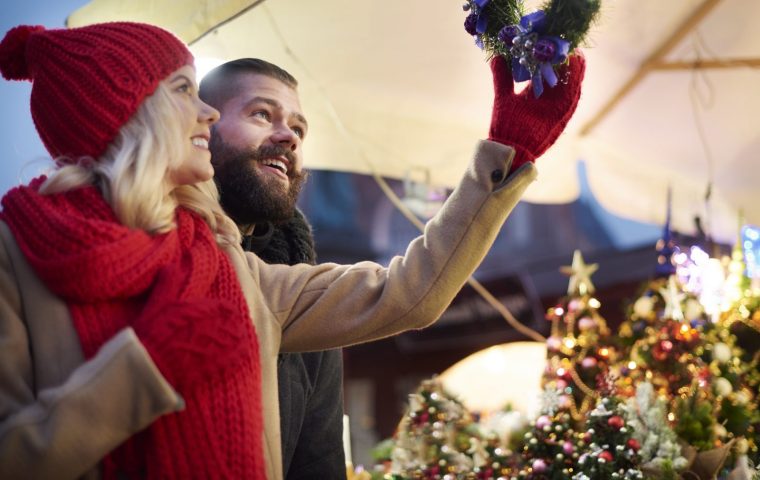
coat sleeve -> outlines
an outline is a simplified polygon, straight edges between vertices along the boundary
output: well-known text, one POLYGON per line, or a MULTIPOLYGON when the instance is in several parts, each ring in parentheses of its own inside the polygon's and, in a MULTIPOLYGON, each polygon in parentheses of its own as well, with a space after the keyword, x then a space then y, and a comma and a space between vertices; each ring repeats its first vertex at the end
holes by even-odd
POLYGON ((264 300, 283 326, 281 351, 303 351, 332 348, 370 341, 411 329, 424 327, 437 320, 488 252, 505 220, 537 173, 533 164, 526 164, 507 177, 514 152, 512 148, 491 141, 481 141, 462 180, 437 215, 428 222, 422 235, 411 242, 404 255, 393 258, 388 267, 369 262, 346 265, 325 264, 312 267, 301 265, 291 268, 265 264, 252 255, 247 258, 252 274, 261 287, 264 300))
MULTIPOLYGON (((53 478, 78 478, 95 467, 106 454, 161 415, 181 408, 182 401, 161 375, 131 329, 125 329, 104 345, 94 357, 69 371, 65 367, 72 352, 51 352, 35 344, 36 332, 30 326, 34 321, 53 331, 53 318, 26 318, 25 312, 36 309, 31 303, 41 300, 29 297, 28 288, 20 289, 17 276, 29 274, 29 268, 4 224, 0 223, 0 479, 53 478), (37 373, 40 368, 61 369, 61 383, 47 388, 40 385, 41 381, 37 373)), ((61 343, 52 338, 51 343, 60 347, 61 343)))

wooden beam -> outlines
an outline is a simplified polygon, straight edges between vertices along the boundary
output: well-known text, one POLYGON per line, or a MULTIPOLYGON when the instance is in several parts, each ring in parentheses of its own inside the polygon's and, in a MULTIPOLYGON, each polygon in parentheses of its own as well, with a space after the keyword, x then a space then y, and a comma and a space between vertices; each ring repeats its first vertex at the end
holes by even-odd
POLYGON ((614 107, 635 87, 643 80, 645 76, 653 70, 653 66, 657 64, 697 25, 719 4, 721 0, 705 0, 676 30, 673 34, 642 63, 637 70, 629 79, 587 123, 582 128, 580 132, 581 136, 588 135, 598 123, 611 112, 614 107))
POLYGON ((668 70, 690 70, 713 69, 729 69, 745 67, 756 68, 760 67, 760 58, 737 58, 733 59, 713 59, 707 60, 703 59, 691 61, 661 62, 654 63, 650 69, 659 71, 668 70))

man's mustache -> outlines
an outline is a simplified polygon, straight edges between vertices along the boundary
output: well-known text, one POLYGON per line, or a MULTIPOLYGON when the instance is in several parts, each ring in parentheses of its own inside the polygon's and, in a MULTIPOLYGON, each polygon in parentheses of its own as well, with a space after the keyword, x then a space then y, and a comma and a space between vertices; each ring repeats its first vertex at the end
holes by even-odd
POLYGON ((280 145, 265 145, 250 151, 250 158, 257 161, 280 156, 284 157, 289 161, 290 165, 287 173, 295 172, 296 162, 296 157, 292 150, 287 147, 280 145))

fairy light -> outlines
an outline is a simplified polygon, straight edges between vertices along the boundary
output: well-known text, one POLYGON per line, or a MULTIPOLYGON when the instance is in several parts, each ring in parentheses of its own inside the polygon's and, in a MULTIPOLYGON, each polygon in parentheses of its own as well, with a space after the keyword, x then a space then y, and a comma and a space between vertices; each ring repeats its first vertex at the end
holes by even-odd
POLYGON ((723 290, 725 282, 725 273, 722 265, 719 259, 712 258, 708 258, 706 262, 702 277, 702 288, 699 295, 699 299, 708 315, 715 321, 720 314, 723 301, 723 290))
POLYGON ((592 298, 589 299, 588 304, 591 308, 595 309, 599 309, 601 307, 601 303, 597 299, 592 297, 592 298))
POLYGON ((682 250, 673 256, 676 267, 676 274, 685 291, 697 294, 702 291, 702 282, 703 272, 707 262, 709 259, 709 255, 697 246, 691 246, 688 254, 682 250))
POLYGON ((751 285, 754 291, 760 290, 760 227, 756 226, 746 225, 742 229, 741 234, 743 239, 742 243, 745 256, 746 268, 747 275, 751 280, 751 285))
POLYGON ((637 365, 635 361, 630 361, 628 364, 629 371, 630 370, 635 370, 637 367, 637 365))
POLYGON ((674 255, 674 262, 677 264, 685 264, 689 259, 688 255, 684 252, 680 251, 674 255))

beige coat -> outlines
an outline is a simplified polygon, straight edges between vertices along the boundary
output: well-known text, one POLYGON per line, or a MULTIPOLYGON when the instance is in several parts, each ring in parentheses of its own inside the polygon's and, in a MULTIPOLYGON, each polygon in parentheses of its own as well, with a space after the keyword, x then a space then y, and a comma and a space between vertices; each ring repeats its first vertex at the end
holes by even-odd
MULTIPOLYGON (((438 318, 485 256, 506 218, 537 173, 529 163, 505 180, 513 150, 493 142, 481 141, 463 180, 438 214, 427 224, 424 234, 411 243, 405 255, 394 258, 386 268, 369 261, 350 265, 269 265, 238 247, 227 250, 240 280, 261 345, 264 444, 269 480, 282 479, 276 365, 278 351, 303 351, 334 348, 378 339, 411 329, 427 326, 438 318)), ((98 478, 98 462, 111 450, 162 415, 182 410, 183 400, 164 379, 130 327, 122 331, 104 345, 94 358, 85 362, 66 305, 48 291, 28 265, 6 225, 0 221, 0 478, 98 478)))

